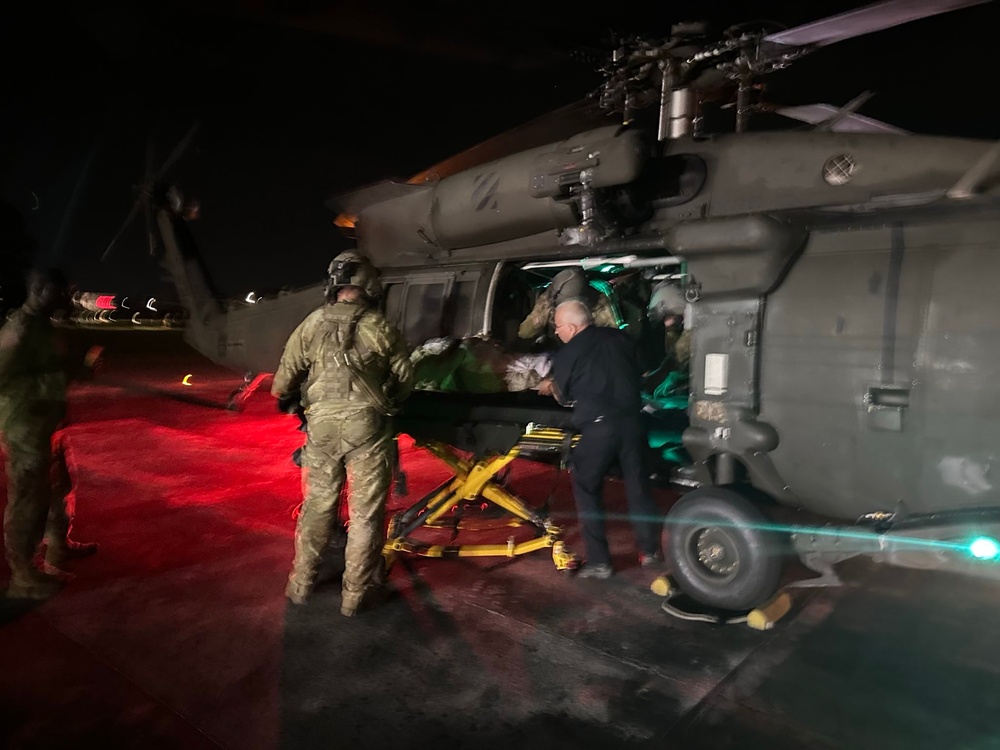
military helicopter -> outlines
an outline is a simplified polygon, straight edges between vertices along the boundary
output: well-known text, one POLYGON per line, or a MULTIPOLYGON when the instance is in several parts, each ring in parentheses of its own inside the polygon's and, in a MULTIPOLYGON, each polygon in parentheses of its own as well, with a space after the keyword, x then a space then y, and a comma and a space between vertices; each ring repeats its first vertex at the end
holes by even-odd
MULTIPOLYGON (((749 132, 749 117, 779 108, 760 102, 758 80, 829 44, 928 16, 981 4, 975 0, 889 0, 775 34, 741 27, 715 40, 698 24, 678 24, 665 39, 624 39, 604 67, 601 87, 552 130, 537 123, 436 165, 405 182, 381 182, 331 200, 337 222, 383 272, 384 310, 412 345, 437 337, 490 337, 516 347, 516 326, 530 308, 543 278, 572 265, 610 281, 637 272, 651 279, 678 277, 688 299, 693 354, 683 444, 691 459, 692 487, 665 517, 666 552, 678 584, 690 597, 713 607, 744 611, 770 599, 780 582, 784 544, 821 575, 816 584, 837 582, 831 563, 864 553, 894 563, 996 574, 1000 550, 1000 491, 993 473, 1000 436, 998 357, 1000 303, 992 288, 1000 268, 1000 144, 908 134, 856 114, 863 97, 839 108, 826 105, 783 113, 813 124, 808 130, 749 132), (704 133, 702 112, 709 106, 734 106, 735 133, 704 133), (837 524, 776 526, 785 509, 837 524)), ((320 285, 227 310, 212 294, 177 201, 163 193, 156 215, 167 267, 191 316, 187 340, 210 359, 256 377, 273 369, 288 333, 323 300, 320 285)), ((560 424, 559 411, 533 394, 503 394, 499 400, 430 393, 403 411, 403 423, 480 451, 507 445, 530 424, 560 424)))

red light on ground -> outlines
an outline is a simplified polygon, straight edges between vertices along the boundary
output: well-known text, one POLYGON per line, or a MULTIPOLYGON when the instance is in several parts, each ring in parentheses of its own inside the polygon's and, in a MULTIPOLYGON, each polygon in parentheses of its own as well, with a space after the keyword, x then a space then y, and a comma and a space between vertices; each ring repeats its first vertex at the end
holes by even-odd
POLYGON ((115 310, 114 297, 113 295, 99 295, 95 302, 96 307, 101 310, 115 310))

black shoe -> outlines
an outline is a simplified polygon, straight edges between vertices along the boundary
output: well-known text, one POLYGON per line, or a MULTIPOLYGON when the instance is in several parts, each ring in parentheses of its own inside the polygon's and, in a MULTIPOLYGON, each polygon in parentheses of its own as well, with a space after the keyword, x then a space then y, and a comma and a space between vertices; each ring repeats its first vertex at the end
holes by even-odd
POLYGON ((602 580, 610 579, 614 572, 611 564, 595 564, 597 565, 584 564, 577 574, 577 578, 592 578, 602 580))
POLYGON ((639 563, 641 567, 649 567, 662 564, 663 558, 659 552, 655 552, 653 553, 641 553, 639 556, 639 563))

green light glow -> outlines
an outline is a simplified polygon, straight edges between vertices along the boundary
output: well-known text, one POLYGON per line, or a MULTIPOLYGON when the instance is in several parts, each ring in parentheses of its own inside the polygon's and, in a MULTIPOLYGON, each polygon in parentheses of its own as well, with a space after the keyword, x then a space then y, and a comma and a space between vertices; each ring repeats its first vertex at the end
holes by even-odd
POLYGON ((973 540, 969 545, 969 552, 975 557, 979 559, 988 560, 995 559, 1000 556, 1000 543, 991 537, 981 536, 973 540))
MULTIPOLYGON (((903 535, 898 533, 881 534, 863 528, 843 526, 806 526, 771 523, 756 523, 748 526, 761 530, 784 534, 793 534, 830 537, 836 537, 844 540, 875 541, 882 539, 889 541, 901 548, 939 550, 980 557, 973 549, 990 556, 980 558, 988 560, 1000 560, 1000 543, 989 537, 979 537, 971 542, 944 541, 903 535), (989 549, 995 550, 989 555, 989 549)), ((724 522, 717 518, 687 519, 672 525, 740 528, 747 525, 724 522)), ((635 517, 622 513, 597 513, 587 515, 608 520, 644 520, 661 523, 665 520, 664 516, 641 516, 635 517)), ((549 515, 553 519, 564 516, 569 518, 578 517, 579 513, 568 511, 562 512, 556 511, 549 515)))

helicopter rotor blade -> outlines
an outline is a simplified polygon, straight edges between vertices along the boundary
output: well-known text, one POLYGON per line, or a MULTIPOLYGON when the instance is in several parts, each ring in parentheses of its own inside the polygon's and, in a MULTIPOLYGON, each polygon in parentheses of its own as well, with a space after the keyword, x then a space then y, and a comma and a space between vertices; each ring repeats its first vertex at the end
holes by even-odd
POLYGON ((130 212, 100 258, 102 262, 106 261, 117 242, 129 226, 139 211, 140 207, 140 201, 136 199, 130 212))
POLYGON ((844 120, 851 115, 855 114, 857 110, 873 96, 875 92, 869 91, 865 91, 838 109, 827 119, 819 123, 816 127, 817 130, 833 131, 844 120))
POLYGON ((156 237, 154 231, 154 219, 152 202, 151 197, 147 196, 147 200, 143 200, 148 249, 150 256, 155 256, 157 247, 156 237))
POLYGON ((815 46, 820 47, 889 28, 927 17, 986 3, 992 0, 886 0, 881 2, 836 15, 763 37, 763 41, 786 46, 815 46))
POLYGON ((870 133, 890 133, 908 136, 909 132, 890 124, 851 112, 846 112, 842 109, 826 103, 817 103, 807 105, 783 107, 778 105, 765 108, 785 117, 818 126, 823 126, 834 132, 870 133))
POLYGON ((155 175, 154 182, 157 182, 184 153, 190 145, 196 132, 200 126, 201 121, 197 119, 188 130, 184 137, 178 143, 155 175))

